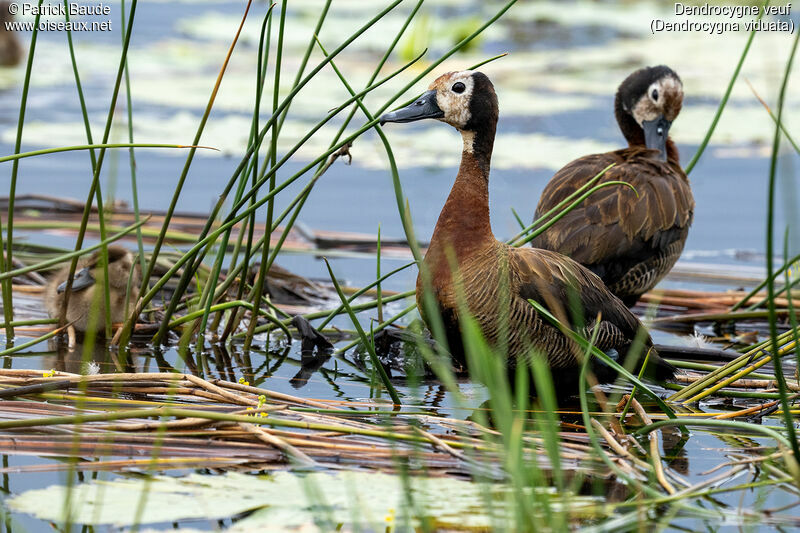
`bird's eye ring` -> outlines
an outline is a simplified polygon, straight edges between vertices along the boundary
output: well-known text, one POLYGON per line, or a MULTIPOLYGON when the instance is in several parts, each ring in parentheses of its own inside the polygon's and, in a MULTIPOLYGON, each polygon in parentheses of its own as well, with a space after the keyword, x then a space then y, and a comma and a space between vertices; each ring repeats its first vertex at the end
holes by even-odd
POLYGON ((659 94, 657 89, 653 89, 651 96, 654 101, 658 101, 658 98, 659 94))
POLYGON ((466 87, 465 87, 464 83, 460 82, 456 82, 452 87, 453 92, 459 93, 463 93, 466 87))

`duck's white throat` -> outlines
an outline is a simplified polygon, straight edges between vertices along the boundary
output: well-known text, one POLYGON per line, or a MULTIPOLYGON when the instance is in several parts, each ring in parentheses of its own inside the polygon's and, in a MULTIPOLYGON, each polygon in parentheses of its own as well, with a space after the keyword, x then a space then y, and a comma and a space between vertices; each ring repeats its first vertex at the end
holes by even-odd
POLYGON ((463 151, 471 154, 474 152, 474 148, 475 132, 473 131, 461 130, 461 133, 463 141, 463 151))

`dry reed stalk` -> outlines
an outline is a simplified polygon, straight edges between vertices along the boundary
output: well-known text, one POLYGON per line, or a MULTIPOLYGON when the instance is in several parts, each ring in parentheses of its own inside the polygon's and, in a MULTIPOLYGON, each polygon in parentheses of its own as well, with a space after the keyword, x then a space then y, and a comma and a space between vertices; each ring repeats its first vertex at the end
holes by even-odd
MULTIPOLYGON (((754 379, 746 379, 739 379, 730 383, 726 384, 726 387, 738 388, 757 389, 762 390, 774 389, 778 387, 776 380, 754 379)), ((679 375, 674 378, 675 381, 688 384, 697 382, 705 377, 703 376, 695 376, 679 375)), ((800 386, 787 382, 787 389, 793 391, 800 391, 800 386)))
POLYGON ((252 393, 256 395, 264 395, 275 400, 291 403, 298 405, 322 409, 339 409, 324 402, 293 396, 288 394, 240 384, 223 380, 213 379, 208 382, 229 389, 252 393))
POLYGON ((673 494, 674 497, 690 497, 693 493, 697 493, 709 487, 727 482, 733 479, 747 467, 742 466, 732 468, 728 471, 721 474, 715 477, 687 487, 673 494))
POLYGON ((38 295, 43 293, 45 289, 45 285, 19 285, 15 284, 11 286, 14 293, 27 294, 34 294, 38 295))
POLYGON ((746 457, 721 463, 699 474, 704 476, 708 475, 718 470, 727 466, 745 465, 749 465, 783 458, 784 456, 783 452, 777 452, 769 454, 753 457, 746 457))
POLYGON ((275 447, 282 451, 290 458, 301 464, 308 466, 319 466, 317 462, 284 440, 260 428, 251 424, 241 424, 240 422, 239 427, 254 436, 259 440, 275 447))
POLYGON ((138 472, 145 469, 158 470, 196 468, 231 468, 238 465, 243 465, 249 462, 244 459, 234 459, 222 457, 206 457, 190 458, 175 457, 173 458, 141 459, 102 461, 84 461, 64 463, 55 463, 35 465, 26 465, 8 468, 0 468, 0 473, 34 473, 65 472, 74 469, 87 472, 98 471, 110 471, 114 472, 132 470, 138 472))
MULTIPOLYGON (((651 432, 648 436, 650 444, 650 454, 654 471, 657 479, 667 492, 672 495, 676 492, 675 488, 667 481, 661 461, 661 457, 658 448, 658 435, 651 432)), ((645 425, 651 425, 653 421, 641 405, 635 398, 631 398, 631 404, 637 414, 645 425)))
POLYGON ((258 405, 258 401, 235 394, 232 393, 224 389, 205 380, 190 374, 185 374, 186 378, 192 383, 224 398, 233 403, 236 403, 241 405, 252 406, 258 405))

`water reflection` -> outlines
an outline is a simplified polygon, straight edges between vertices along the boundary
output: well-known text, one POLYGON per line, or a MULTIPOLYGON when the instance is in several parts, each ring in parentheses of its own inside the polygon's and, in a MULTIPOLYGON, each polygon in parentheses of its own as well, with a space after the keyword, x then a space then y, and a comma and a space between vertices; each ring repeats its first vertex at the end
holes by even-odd
POLYGON ((94 374, 112 371, 128 373, 132 373, 144 371, 141 367, 137 367, 138 356, 134 350, 128 352, 129 355, 120 355, 119 351, 110 347, 104 342, 77 344, 71 347, 67 341, 58 337, 47 340, 49 351, 42 359, 43 368, 76 374, 94 374))

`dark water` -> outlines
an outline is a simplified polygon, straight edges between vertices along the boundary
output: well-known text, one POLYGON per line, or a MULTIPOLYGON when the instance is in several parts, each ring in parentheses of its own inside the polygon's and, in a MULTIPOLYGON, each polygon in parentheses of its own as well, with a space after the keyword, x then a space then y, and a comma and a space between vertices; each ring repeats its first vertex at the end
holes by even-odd
MULTIPOLYGON (((687 261, 756 267, 763 266, 768 158, 756 156, 720 158, 712 144, 691 175, 697 208, 683 259, 687 261)), ((360 167, 357 154, 353 166, 336 163, 315 187, 299 219, 310 228, 375 234, 379 225, 384 236, 403 236, 389 172, 360 167)), ((283 346, 261 339, 250 356, 251 366, 236 364, 236 353, 230 358, 235 364, 224 364, 219 352, 192 354, 190 366, 204 367, 206 376, 233 379, 244 376, 258 386, 311 398, 366 399, 373 393, 362 374, 335 358, 303 382, 292 381, 300 369, 300 356, 294 348, 283 358, 283 346)), ((611 93, 597 97, 596 105, 584 111, 558 111, 533 117, 514 116, 513 111, 501 118, 498 133, 542 133, 555 136, 620 144, 622 140, 611 115, 613 98, 611 93)), ((507 37, 481 42, 485 53, 600 46, 629 35, 617 30, 592 25, 568 27, 545 21, 532 25, 511 20, 507 37)), ((17 194, 35 193, 84 200, 91 177, 87 153, 75 152, 24 160, 19 167, 17 194)), ((138 50, 157 50, 160 40, 177 39, 189 47, 204 41, 177 32, 179 20, 209 13, 239 13, 239 2, 201 3, 140 3, 132 45, 132 59, 138 50)), ((491 194, 492 223, 497 237, 511 236, 518 228, 509 208, 513 207, 527 220, 532 214, 541 191, 552 173, 550 169, 497 169, 492 173, 491 194)), ((402 169, 401 176, 413 213, 418 238, 428 239, 455 174, 455 167, 438 167, 402 169)), ((160 151, 138 151, 137 166, 140 204, 144 209, 165 210, 184 162, 184 156, 160 151)), ((206 213, 239 162, 240 152, 224 156, 198 156, 178 205, 178 210, 206 213)), ((71 77, 32 87, 25 120, 57 124, 81 120, 71 77)), ((672 466, 690 482, 702 480, 701 473, 718 464, 731 442, 710 432, 696 430, 672 466)), ((783 155, 780 161, 777 226, 779 236, 795 219, 797 155, 783 155)), ((5 368, 21 368, 79 370, 75 355, 48 352, 46 345, 4 360, 5 368)), ((779 507, 795 501, 796 497, 777 488, 717 496, 719 507, 779 507)), ((115 70, 93 71, 83 83, 92 120, 105 120, 115 70)), ((335 274, 356 287, 374 279, 374 258, 332 258, 335 274)), ((107 192, 113 180, 116 198, 132 201, 128 177, 127 152, 110 155, 103 174, 107 192)), ((138 348, 133 362, 134 368, 156 370, 160 365, 183 369, 187 364, 173 348, 157 356, 149 346, 138 348)), ((430 381, 416 401, 443 415, 464 417, 438 383, 430 381)), ((0 91, 0 131, 7 133, 15 128, 22 84, 18 83, 0 91)), ((2 488, 12 494, 63 481, 62 474, 5 475, 2 488)), ((326 277, 324 265, 317 256, 284 254, 278 262, 295 273, 314 278, 326 277)), ((110 52, 118 50, 118 32, 76 35, 77 42, 105 45, 110 52)), ((385 283, 385 289, 401 291, 411 289, 417 272, 409 268, 385 283)), ((172 110, 169 105, 134 101, 135 112, 170 117, 172 110)), ((64 48, 64 35, 52 33, 41 35, 39 54, 64 48)), ((42 531, 46 524, 14 513, 12 530, 42 531)), ((4 466, 46 464, 54 459, 22 456, 4 456, 4 466)), ((67 248, 73 245, 69 238, 39 233, 25 238, 67 248)), ((477 408, 487 396, 481 385, 465 383, 460 385, 477 408)), ((278 209, 287 204, 305 183, 302 179, 279 196, 278 209)), ((698 149, 677 139, 684 163, 698 149)), ((106 353, 96 354, 102 372, 115 370, 106 353)), ((290 162, 280 174, 286 178, 302 167, 306 162, 290 162)), ((663 286, 703 289, 703 285, 667 280, 663 286)), ((670 333, 654 332, 657 342, 680 342, 670 333)), ((708 99, 688 95, 683 105, 687 109, 708 99)), ((0 167, 0 176, 8 184, 11 166, 7 163, 0 167)), ((216 110, 211 120, 222 120, 236 112, 216 110)), ((383 259, 385 272, 406 261, 383 259)), ((1 154, 14 152, 7 139, 0 142, 1 154)), ((681 519, 676 524, 693 530, 699 524, 681 519)), ((722 403, 704 406, 711 411, 731 408, 722 403)), ((38 149, 43 145, 25 142, 22 150, 38 149)), ((388 315, 405 307, 398 303, 387 310, 388 315)), ((215 524, 190 524, 194 527, 214 529, 215 524)), ((218 43, 219 58, 228 44, 218 43)), ((791 239, 791 249, 797 251, 797 239, 791 239)), ((399 382, 400 393, 410 392, 399 382)), ((497 85, 502 107, 502 86, 497 85)), ((770 444, 755 437, 753 443, 770 444)), ((408 125, 423 131, 427 126, 408 125)), ((346 320, 335 323, 347 328, 346 320)))

